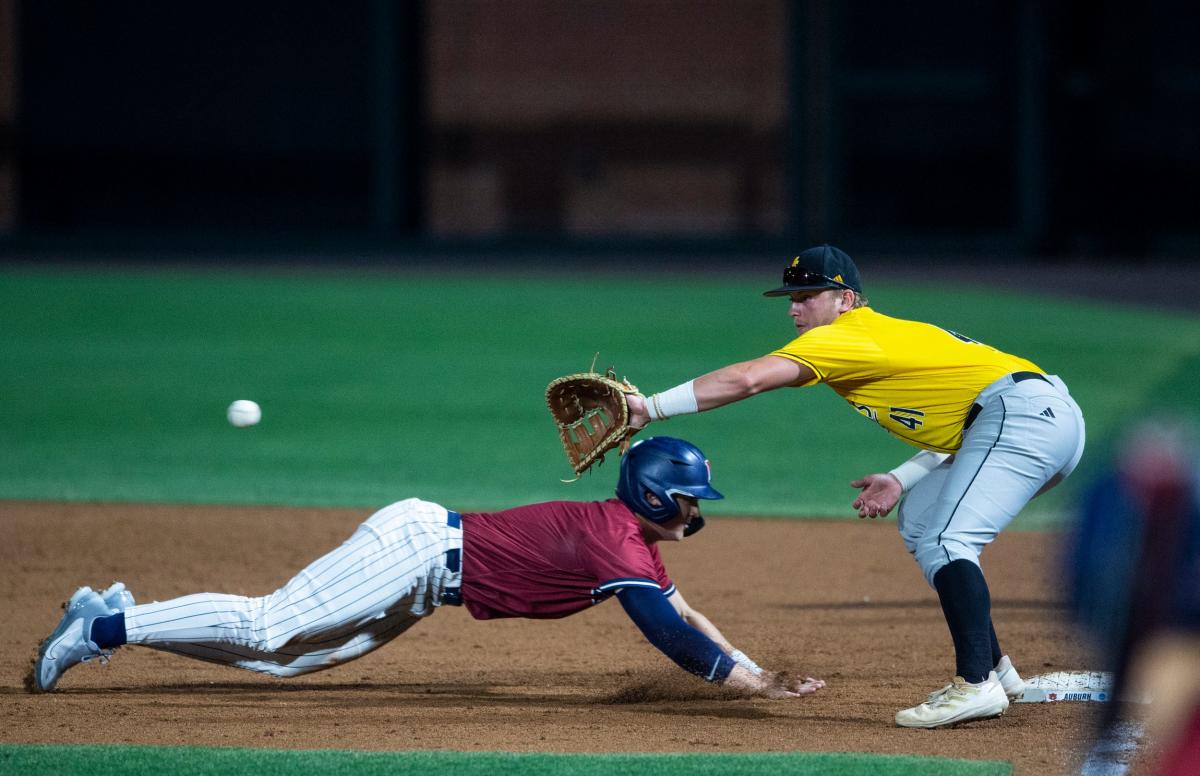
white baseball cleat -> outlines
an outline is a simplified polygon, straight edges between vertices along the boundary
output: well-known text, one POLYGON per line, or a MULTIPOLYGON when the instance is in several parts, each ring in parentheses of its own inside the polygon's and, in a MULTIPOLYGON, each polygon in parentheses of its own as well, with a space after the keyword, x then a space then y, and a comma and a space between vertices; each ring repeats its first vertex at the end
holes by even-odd
POLYGON ((92 622, 99 617, 109 616, 112 612, 102 597, 87 586, 78 589, 64 606, 65 612, 58 625, 49 637, 42 643, 29 682, 33 691, 48 692, 53 690, 64 672, 75 665, 98 657, 105 661, 110 654, 111 650, 101 650, 90 638, 92 622))
POLYGON ((994 670, 983 682, 976 684, 967 683, 962 677, 955 677, 952 683, 930 694, 926 702, 914 707, 896 712, 896 724, 903 727, 922 728, 933 728, 960 723, 968 720, 988 718, 1003 714, 1009 706, 1009 700, 994 670))
POLYGON ((1004 690, 1007 697, 1011 700, 1018 698, 1024 693, 1025 683, 1012 664, 1009 658, 1006 654, 1000 660, 994 670, 1004 690))

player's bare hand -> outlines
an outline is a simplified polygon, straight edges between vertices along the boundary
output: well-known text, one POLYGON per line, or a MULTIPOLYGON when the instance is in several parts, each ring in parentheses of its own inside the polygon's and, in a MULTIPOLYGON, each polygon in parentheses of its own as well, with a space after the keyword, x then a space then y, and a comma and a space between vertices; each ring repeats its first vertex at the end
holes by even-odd
POLYGON ((777 699, 800 697, 814 693, 826 686, 824 681, 813 677, 799 677, 787 672, 775 672, 767 671, 760 674, 754 674, 739 665, 734 667, 724 684, 733 689, 744 690, 756 696, 777 699))
POLYGON ((779 672, 772 674, 764 674, 763 678, 768 680, 767 685, 760 693, 764 697, 776 699, 785 698, 800 697, 814 693, 825 687, 825 681, 811 677, 802 677, 794 676, 786 672, 779 672))
POLYGON ((850 483, 852 487, 861 489, 861 492, 852 504, 853 508, 857 510, 860 518, 873 518, 886 516, 897 504, 902 494, 902 487, 897 479, 889 473, 878 473, 867 475, 850 483))
POLYGON ((646 407, 645 398, 642 394, 626 394, 626 399, 629 409, 629 425, 636 429, 644 428, 651 421, 646 407))
POLYGON ((816 692, 826 686, 824 680, 812 677, 793 678, 791 689, 795 695, 800 696, 811 694, 816 692))

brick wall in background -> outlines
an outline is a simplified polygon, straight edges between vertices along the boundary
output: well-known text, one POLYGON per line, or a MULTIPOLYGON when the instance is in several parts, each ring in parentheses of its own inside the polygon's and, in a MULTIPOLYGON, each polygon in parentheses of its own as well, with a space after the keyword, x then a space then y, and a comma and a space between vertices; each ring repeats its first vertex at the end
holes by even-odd
POLYGON ((434 235, 462 235, 495 232, 582 235, 614 234, 719 236, 750 232, 778 233, 784 226, 784 124, 786 116, 786 2, 779 0, 595 1, 525 0, 519 3, 490 3, 473 0, 435 0, 428 5, 428 115, 432 164, 427 181, 429 228, 434 235))

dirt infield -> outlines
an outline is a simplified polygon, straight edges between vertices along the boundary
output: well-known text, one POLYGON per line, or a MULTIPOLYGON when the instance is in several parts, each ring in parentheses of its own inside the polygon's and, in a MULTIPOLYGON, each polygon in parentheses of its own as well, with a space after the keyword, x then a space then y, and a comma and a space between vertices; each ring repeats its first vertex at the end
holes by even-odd
MULTIPOLYGON (((803 700, 771 701, 730 697, 682 674, 643 640, 614 601, 563 621, 473 621, 462 608, 445 607, 402 638, 355 662, 318 674, 286 681, 135 647, 122 648, 106 668, 91 663, 72 670, 52 695, 29 695, 21 686, 29 661, 60 615, 58 606, 80 583, 101 586, 120 578, 144 602, 203 590, 256 595, 270 592, 311 560, 347 538, 368 511, 27 503, 1 502, 6 538, 0 548, 6 609, 0 645, 0 742, 117 743, 305 748, 430 749, 574 752, 641 751, 848 751, 1012 760, 1022 774, 1053 774, 1079 768, 1083 737, 1098 710, 1085 704, 1015 704, 1006 716, 936 732, 894 728, 892 715, 947 681, 954 668, 950 644, 935 597, 900 544, 893 521, 858 522, 714 519, 702 534, 664 550, 667 567, 691 605, 708 615, 735 644, 766 666, 800 669, 828 680, 827 690, 803 700)), ((983 557, 994 596, 994 618, 1003 643, 1024 675, 1092 667, 1057 601, 1055 538, 1046 534, 1008 532, 983 557)))

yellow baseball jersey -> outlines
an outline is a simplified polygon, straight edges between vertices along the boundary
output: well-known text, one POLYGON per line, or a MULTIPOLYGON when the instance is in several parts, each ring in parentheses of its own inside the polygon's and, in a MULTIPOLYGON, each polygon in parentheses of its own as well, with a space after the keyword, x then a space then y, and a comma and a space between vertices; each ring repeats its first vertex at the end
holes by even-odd
POLYGON ((910 445, 949 454, 958 450, 962 443, 963 423, 977 395, 987 386, 1006 374, 1021 371, 1043 372, 1036 364, 933 325, 889 317, 864 306, 844 313, 831 324, 811 329, 771 355, 790 359, 811 369, 817 377, 804 384, 826 383, 858 411, 910 445))

